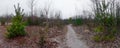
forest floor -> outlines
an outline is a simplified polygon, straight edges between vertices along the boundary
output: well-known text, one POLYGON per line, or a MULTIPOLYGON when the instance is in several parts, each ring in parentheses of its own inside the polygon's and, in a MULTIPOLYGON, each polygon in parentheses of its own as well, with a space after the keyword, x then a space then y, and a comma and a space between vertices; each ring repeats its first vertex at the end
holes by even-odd
POLYGON ((82 25, 80 26, 73 26, 74 29, 77 34, 77 35, 81 41, 82 40, 86 42, 86 43, 89 47, 90 48, 120 48, 120 35, 115 36, 118 37, 114 40, 116 41, 104 42, 95 42, 93 39, 94 34, 95 36, 95 32, 93 32, 93 29, 95 28, 89 27, 86 25, 82 25))
MULTIPOLYGON (((47 34, 48 38, 46 40, 45 47, 43 48, 119 48, 120 46, 120 35, 118 35, 116 39, 114 40, 116 41, 108 42, 95 42, 93 39, 94 34, 95 36, 95 32, 92 31, 93 28, 90 28, 86 25, 78 26, 66 25, 68 26, 64 26, 63 28, 54 27, 48 28, 48 32, 47 34)), ((39 30, 43 30, 45 29, 44 27, 34 26, 27 26, 25 29, 27 33, 28 34, 24 37, 17 37, 13 39, 6 39, 5 34, 7 32, 6 28, 8 27, 5 26, 0 26, 0 48, 40 48, 39 39, 40 41, 40 33, 38 32, 43 32, 39 30)))
MULTIPOLYGON (((28 34, 24 37, 17 37, 13 39, 7 39, 5 36, 5 34, 7 31, 6 27, 7 28, 6 26, 0 26, 0 48, 40 48, 39 39, 40 41, 40 32, 39 34, 40 30, 44 30, 45 28, 44 27, 34 26, 27 26, 25 29, 27 33, 28 34)), ((63 37, 66 32, 66 28, 65 30, 66 27, 60 28, 56 27, 52 27, 48 29, 48 33, 47 34, 48 38, 46 40, 45 47, 43 48, 57 48, 59 44, 59 42, 53 38, 61 37, 58 39, 63 40, 63 39, 62 35, 63 37)))

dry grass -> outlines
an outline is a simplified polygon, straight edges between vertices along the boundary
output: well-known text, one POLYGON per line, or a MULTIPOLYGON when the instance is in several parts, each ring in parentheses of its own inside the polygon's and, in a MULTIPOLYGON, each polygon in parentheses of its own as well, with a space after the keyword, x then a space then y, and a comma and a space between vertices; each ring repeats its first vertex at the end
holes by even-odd
MULTIPOLYGON (((0 26, 0 48, 39 48, 39 44, 40 32, 39 34, 40 30, 44 30, 44 27, 34 26, 27 26, 25 30, 26 30, 27 34, 25 37, 17 37, 13 39, 9 39, 11 40, 5 38, 5 33, 6 31, 7 33, 6 28, 5 26, 0 26)), ((46 48, 55 48, 59 45, 58 44, 56 41, 52 41, 51 38, 55 38, 57 36, 63 35, 64 33, 64 32, 63 28, 54 27, 47 29, 49 30, 48 35, 48 39, 46 39, 46 44, 45 42, 46 48)))
POLYGON ((79 38, 80 36, 80 39, 84 40, 87 44, 89 47, 90 48, 99 48, 97 47, 102 48, 120 48, 120 41, 119 43, 120 39, 120 35, 118 35, 116 40, 111 42, 95 42, 93 39, 94 34, 95 36, 95 32, 93 32, 93 28, 92 26, 90 30, 89 27, 85 25, 81 25, 83 26, 76 26, 78 27, 75 26, 73 27, 76 32, 78 35, 79 38))

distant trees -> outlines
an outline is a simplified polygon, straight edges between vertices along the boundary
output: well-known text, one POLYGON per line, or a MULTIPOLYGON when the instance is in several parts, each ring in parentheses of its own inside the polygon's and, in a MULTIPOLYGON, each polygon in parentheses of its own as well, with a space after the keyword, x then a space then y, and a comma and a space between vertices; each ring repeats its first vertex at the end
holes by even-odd
POLYGON ((120 26, 120 5, 118 1, 116 4, 116 13, 117 25, 120 26))
POLYGON ((73 17, 69 19, 69 23, 75 25, 73 26, 78 26, 82 25, 83 21, 81 17, 79 16, 75 16, 73 19, 73 17))
POLYGON ((7 14, 3 15, 0 17, 0 24, 3 25, 10 25, 11 20, 12 16, 12 14, 6 15, 7 14))
POLYGON ((45 3, 45 7, 43 9, 44 15, 47 19, 49 17, 50 13, 52 0, 48 0, 48 3, 45 3))
POLYGON ((63 24, 61 17, 62 15, 60 11, 59 11, 55 12, 55 13, 53 21, 53 26, 62 27, 64 26, 62 26, 63 24))
POLYGON ((35 0, 28 0, 28 6, 30 9, 30 15, 27 19, 27 24, 30 25, 36 25, 37 24, 36 19, 36 17, 34 15, 34 10, 35 4, 35 0))
POLYGON ((31 12, 31 16, 35 15, 34 14, 34 12, 35 0, 30 0, 28 1, 28 5, 30 8, 31 12))
MULTIPOLYGON (((36 16, 34 15, 33 10, 34 10, 34 6, 35 6, 35 0, 30 0, 30 2, 29 2, 29 6, 31 10, 31 17, 28 17, 27 22, 28 22, 28 25, 43 25, 44 26, 45 24, 49 24, 49 19, 50 19, 49 17, 51 17, 51 15, 50 14, 54 12, 51 10, 51 0, 48 0, 48 2, 44 4, 44 7, 43 8, 40 8, 40 12, 39 15, 37 15, 36 16), (40 17, 39 17, 40 14, 40 17), (44 22, 44 23, 43 23, 44 22), (43 24, 44 24, 44 25, 43 24)), ((55 16, 56 17, 56 16, 55 16)))
POLYGON ((5 25, 6 20, 5 19, 4 17, 0 17, 0 21, 1 25, 5 25))
POLYGON ((40 18, 37 16, 31 16, 27 17, 27 25, 31 26, 32 25, 40 25, 40 18))

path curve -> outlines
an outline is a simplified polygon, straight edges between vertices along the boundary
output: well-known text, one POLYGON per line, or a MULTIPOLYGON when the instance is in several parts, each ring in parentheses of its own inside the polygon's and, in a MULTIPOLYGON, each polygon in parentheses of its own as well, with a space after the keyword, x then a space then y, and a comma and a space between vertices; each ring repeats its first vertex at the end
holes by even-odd
POLYGON ((66 37, 67 41, 66 42, 68 47, 73 48, 88 48, 88 46, 82 41, 78 39, 76 34, 72 27, 71 26, 71 25, 66 26, 68 27, 68 31, 66 37))

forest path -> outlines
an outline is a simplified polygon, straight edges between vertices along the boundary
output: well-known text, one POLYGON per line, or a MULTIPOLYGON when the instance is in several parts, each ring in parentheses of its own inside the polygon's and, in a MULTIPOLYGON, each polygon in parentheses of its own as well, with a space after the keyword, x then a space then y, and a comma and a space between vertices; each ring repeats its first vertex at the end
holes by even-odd
POLYGON ((71 48, 88 48, 88 47, 83 41, 78 39, 77 36, 77 35, 73 29, 71 25, 68 25, 67 27, 68 29, 66 37, 67 40, 66 41, 67 46, 71 48))

